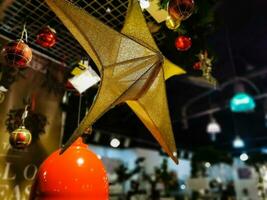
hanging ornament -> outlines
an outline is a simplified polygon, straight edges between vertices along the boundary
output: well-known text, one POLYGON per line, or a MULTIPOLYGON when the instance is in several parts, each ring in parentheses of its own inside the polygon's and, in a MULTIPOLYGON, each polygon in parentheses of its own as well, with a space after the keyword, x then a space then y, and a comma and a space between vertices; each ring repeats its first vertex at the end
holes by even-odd
POLYGON ((166 25, 168 29, 172 30, 176 30, 180 25, 181 21, 179 20, 174 20, 172 17, 168 16, 165 22, 166 25))
POLYGON ((78 138, 75 143, 73 143, 67 151, 60 155, 59 150, 55 152, 46 159, 40 167, 33 185, 30 196, 30 200, 37 199, 45 199, 49 200, 56 199, 88 199, 109 200, 109 186, 106 172, 103 164, 96 154, 89 150, 87 145, 82 142, 82 138, 78 138))
POLYGON ((8 65, 13 66, 20 68, 26 68, 28 63, 31 61, 32 57, 32 51, 29 47, 24 41, 20 39, 20 40, 10 42, 4 47, 2 52, 5 59, 8 65))
POLYGON ((191 16, 194 10, 194 0, 170 0, 168 6, 168 13, 169 15, 172 19, 181 21, 186 19, 191 16))
POLYGON ((177 50, 182 51, 186 51, 191 47, 192 43, 191 38, 187 36, 178 36, 175 41, 175 45, 177 49, 177 50))
POLYGON ((18 128, 11 133, 10 136, 9 140, 12 147, 16 149, 24 149, 28 147, 30 145, 32 138, 31 134, 29 130, 25 128, 25 119, 27 118, 28 114, 28 105, 26 105, 23 113, 21 118, 22 120, 22 125, 18 126, 20 127, 18 128))
POLYGON ((175 30, 180 26, 181 22, 182 21, 188 18, 193 13, 194 7, 194 0, 170 0, 167 7, 168 13, 169 16, 167 18, 165 23, 166 23, 167 28, 168 28, 171 30, 175 30))
POLYGON ((206 128, 206 131, 209 135, 210 133, 211 140, 213 141, 217 140, 216 139, 217 134, 221 132, 221 128, 219 123, 217 122, 215 118, 211 116, 210 118, 210 122, 208 124, 206 128))
POLYGON ((30 47, 25 43, 23 39, 25 35, 25 40, 27 43, 27 34, 26 25, 24 25, 20 40, 12 41, 5 45, 2 51, 2 53, 4 57, 6 62, 11 66, 17 67, 20 68, 26 68, 28 63, 31 61, 32 57, 32 51, 30 47))
POLYGON ((197 70, 201 70, 202 72, 202 77, 206 80, 211 84, 215 86, 216 86, 217 82, 215 78, 213 77, 211 73, 212 71, 212 58, 211 60, 208 56, 208 52, 206 51, 201 51, 197 56, 199 60, 199 61, 194 64, 193 68, 197 70))
POLYGON ((41 30, 38 34, 37 36, 36 43, 45 48, 49 48, 53 47, 56 43, 57 39, 56 35, 56 31, 52 28, 49 26, 47 26, 42 29, 41 30))
POLYGON ((30 145, 32 138, 31 134, 29 130, 24 127, 26 126, 20 126, 20 127, 11 133, 10 136, 9 140, 12 147, 16 149, 24 149, 26 148, 30 145))
POLYGON ((201 68, 201 62, 199 61, 197 62, 195 62, 193 66, 194 69, 196 70, 200 70, 201 68))

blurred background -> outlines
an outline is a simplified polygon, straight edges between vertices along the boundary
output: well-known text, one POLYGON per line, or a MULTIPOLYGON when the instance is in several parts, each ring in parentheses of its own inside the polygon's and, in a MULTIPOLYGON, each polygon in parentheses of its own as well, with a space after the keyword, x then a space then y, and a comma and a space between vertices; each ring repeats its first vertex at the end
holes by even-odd
MULTIPOLYGON (((92 134, 86 137, 86 142, 103 162, 108 174, 111 200, 132 200, 221 199, 255 200, 267 198, 267 144, 267 92, 266 88, 267 80, 267 1, 257 0, 252 1, 246 0, 138 0, 150 31, 163 55, 187 73, 180 75, 175 75, 166 80, 166 89, 170 114, 177 150, 173 155, 179 158, 179 165, 175 164, 164 152, 145 126, 125 103, 115 106, 100 118, 92 127, 92 134)), ((7 198, 13 195, 18 199, 28 198, 29 188, 39 165, 50 153, 65 144, 89 109, 93 102, 101 80, 100 74, 95 64, 68 30, 43 1, 31 0, 0 0, 0 46, 2 50, 0 66, 1 71, 0 80, 0 129, 3 134, 1 141, 1 180, 4 185, 0 196, 7 198), (22 124, 25 105, 30 109, 24 126, 31 131, 33 144, 29 148, 28 153, 15 150, 9 143, 10 138, 27 140, 26 132, 23 138, 12 138, 12 132, 22 124), (12 173, 23 174, 25 169, 30 170, 28 178, 22 175, 12 176, 12 173), (21 168, 14 168, 15 163, 21 163, 21 168), (26 157, 25 163, 20 162, 26 157)), ((72 0, 70 1, 115 30, 120 31, 123 26, 129 1, 117 0, 72 0)))

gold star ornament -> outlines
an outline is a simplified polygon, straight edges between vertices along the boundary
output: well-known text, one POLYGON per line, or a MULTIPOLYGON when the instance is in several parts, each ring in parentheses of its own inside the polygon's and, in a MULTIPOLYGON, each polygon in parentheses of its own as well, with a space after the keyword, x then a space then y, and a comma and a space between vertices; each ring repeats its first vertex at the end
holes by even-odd
POLYGON ((176 148, 168 108, 165 87, 165 79, 177 74, 185 73, 182 69, 176 66, 165 58, 159 50, 147 26, 138 2, 138 0, 130 0, 124 27, 120 33, 107 26, 83 10, 77 7, 65 0, 45 0, 49 6, 82 46, 93 60, 101 74, 101 81, 97 95, 88 113, 82 121, 62 150, 63 152, 89 127, 106 112, 111 108, 119 103, 126 102, 149 130, 168 155, 177 163, 176 148))

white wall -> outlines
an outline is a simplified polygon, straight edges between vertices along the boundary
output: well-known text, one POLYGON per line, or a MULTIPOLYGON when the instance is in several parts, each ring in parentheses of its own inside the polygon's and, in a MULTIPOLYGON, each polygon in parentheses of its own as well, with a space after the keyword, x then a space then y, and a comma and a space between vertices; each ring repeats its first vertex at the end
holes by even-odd
MULTIPOLYGON (((154 167, 160 167, 161 164, 164 158, 164 157, 160 155, 158 151, 138 148, 126 149, 117 149, 93 145, 89 145, 89 148, 102 157, 105 157, 114 159, 118 159, 122 160, 125 165, 130 169, 131 169, 135 166, 134 164, 136 159, 140 157, 145 157, 145 168, 147 173, 153 173, 154 171, 154 167)), ((170 158, 166 158, 168 159, 168 164, 169 170, 172 170, 177 172, 179 179, 184 180, 186 180, 190 175, 191 170, 191 166, 190 161, 181 159, 180 161, 179 159, 179 165, 176 165, 170 158)))

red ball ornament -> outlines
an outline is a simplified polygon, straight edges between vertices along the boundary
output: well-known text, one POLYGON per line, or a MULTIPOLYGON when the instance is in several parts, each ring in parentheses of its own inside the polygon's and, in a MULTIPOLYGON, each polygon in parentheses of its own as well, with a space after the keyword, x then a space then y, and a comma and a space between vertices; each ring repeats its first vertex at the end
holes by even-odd
POLYGON ((32 138, 30 131, 25 128, 24 126, 20 126, 20 127, 11 133, 10 136, 9 140, 12 147, 16 149, 24 149, 28 147, 30 145, 32 138))
POLYGON ((49 26, 44 27, 40 32, 39 32, 37 36, 36 43, 45 48, 49 48, 53 47, 56 43, 57 38, 56 35, 56 31, 49 26))
POLYGON ((21 39, 19 40, 10 42, 3 47, 2 53, 6 61, 10 66, 14 66, 20 68, 26 68, 28 63, 31 61, 32 57, 32 51, 30 47, 21 39))
POLYGON ((200 70, 201 68, 201 62, 199 61, 195 63, 194 62, 193 68, 196 70, 200 70))
POLYGON ((76 91, 74 87, 73 86, 70 81, 67 81, 65 85, 65 89, 68 91, 76 91))
POLYGON ((43 163, 40 167, 31 190, 30 200, 39 199, 51 200, 58 199, 74 199, 109 200, 109 186, 106 172, 101 161, 93 152, 88 149, 87 145, 83 144, 80 137, 74 144, 61 155, 59 154, 59 150, 50 155, 43 163))
POLYGON ((194 6, 194 0, 170 0, 168 6, 168 12, 171 17, 175 20, 184 20, 191 16, 192 12, 193 14, 194 6))
POLYGON ((191 38, 186 36, 181 36, 177 37, 175 41, 175 45, 177 49, 177 50, 182 51, 186 51, 191 47, 192 43, 191 38))

